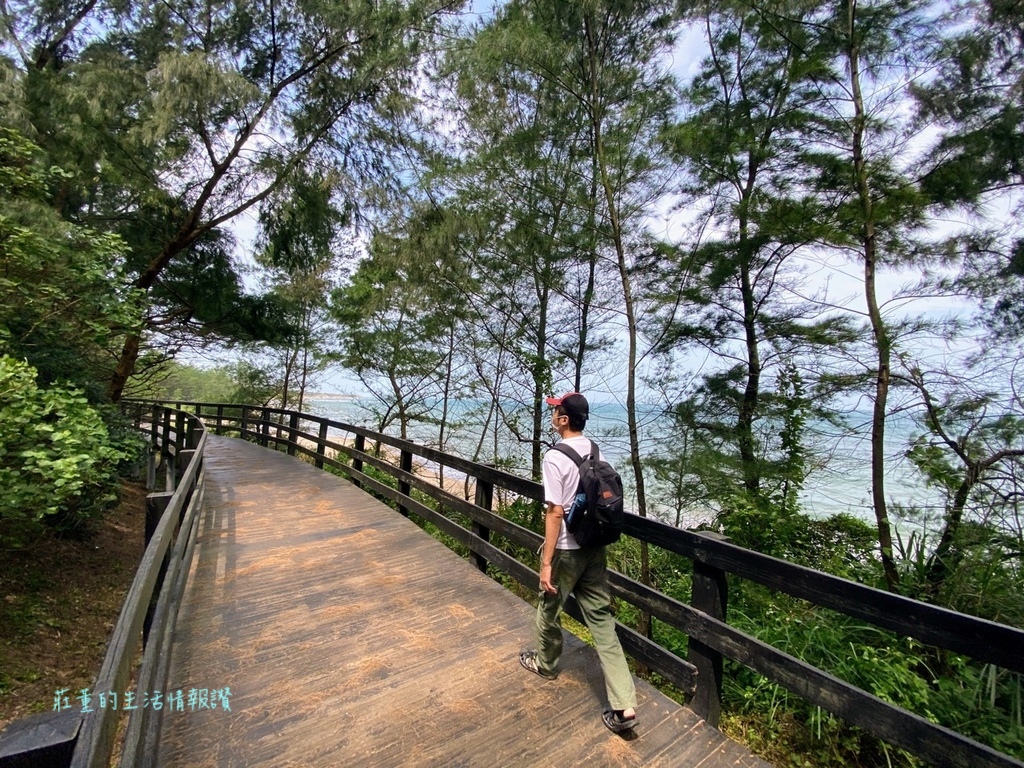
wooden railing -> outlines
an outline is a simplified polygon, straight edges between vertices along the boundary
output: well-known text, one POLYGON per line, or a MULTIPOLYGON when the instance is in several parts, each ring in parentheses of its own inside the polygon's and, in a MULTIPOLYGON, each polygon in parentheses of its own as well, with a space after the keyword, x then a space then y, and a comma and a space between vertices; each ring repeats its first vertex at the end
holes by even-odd
MULTIPOLYGON (((207 433, 202 422, 192 414, 154 404, 133 403, 131 407, 135 425, 148 431, 152 448, 147 467, 147 489, 154 490, 162 473, 164 490, 148 494, 146 505, 146 548, 108 646, 106 656, 93 688, 94 692, 123 692, 132 687, 139 692, 166 691, 173 630, 193 555, 205 483, 203 459, 207 433), (141 633, 143 642, 142 661, 133 686, 128 686, 141 633)), ((84 718, 71 761, 72 768, 96 768, 109 766, 121 711, 108 708, 96 708, 84 718)), ((121 749, 120 766, 134 766, 142 763, 143 751, 159 727, 159 710, 144 706, 141 700, 131 712, 121 749)))
MULTIPOLYGON (((726 621, 729 573, 925 643, 1024 674, 1024 631, 905 598, 738 547, 714 535, 677 529, 652 519, 627 514, 625 534, 693 560, 691 603, 685 604, 614 571, 610 573, 613 592, 619 598, 689 636, 687 659, 681 658, 628 627, 617 626, 625 652, 689 695, 691 707, 714 726, 719 722, 724 657, 732 659, 865 731, 934 765, 955 768, 1023 768, 1024 763, 879 698, 732 627, 726 621)), ((540 502, 543 490, 538 483, 431 448, 322 417, 277 408, 177 402, 176 407, 190 409, 219 435, 233 435, 308 458, 318 467, 330 466, 359 486, 395 503, 402 514, 415 513, 466 547, 478 569, 496 568, 535 591, 539 574, 489 541, 493 533, 527 551, 537 551, 543 537, 502 517, 492 508, 496 489, 512 496, 540 502), (464 474, 475 489, 473 501, 452 494, 412 471, 414 456, 442 470, 464 474), (437 502, 438 509, 459 513, 471 521, 468 529, 411 495, 414 490, 437 502), (366 473, 369 466, 397 481, 397 489, 366 473), (389 447, 384 453, 367 450, 367 442, 389 447)), ((571 603, 569 613, 581 618, 571 603)))

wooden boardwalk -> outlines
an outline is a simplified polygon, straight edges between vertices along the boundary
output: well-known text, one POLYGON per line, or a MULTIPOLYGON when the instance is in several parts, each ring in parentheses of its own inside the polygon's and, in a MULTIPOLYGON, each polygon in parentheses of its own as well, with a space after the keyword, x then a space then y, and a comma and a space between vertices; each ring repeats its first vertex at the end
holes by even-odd
POLYGON ((234 439, 211 437, 206 456, 207 482, 204 510, 192 574, 176 626, 169 689, 230 689, 229 708, 163 713, 156 759, 160 766, 539 766, 768 766, 644 682, 638 682, 640 727, 628 741, 607 731, 599 719, 606 700, 595 654, 570 636, 559 679, 547 682, 520 669, 516 654, 531 641, 533 609, 404 518, 345 481, 289 456, 234 439))

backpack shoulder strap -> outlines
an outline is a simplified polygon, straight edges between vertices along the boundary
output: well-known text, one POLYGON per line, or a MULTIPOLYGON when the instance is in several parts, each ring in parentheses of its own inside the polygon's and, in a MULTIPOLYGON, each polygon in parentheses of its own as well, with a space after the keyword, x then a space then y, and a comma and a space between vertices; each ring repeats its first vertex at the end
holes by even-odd
POLYGON ((596 461, 601 459, 600 450, 597 444, 592 440, 590 442, 590 456, 596 461))
POLYGON ((572 448, 562 443, 557 443, 551 448, 570 457, 578 467, 582 464, 583 458, 572 448))

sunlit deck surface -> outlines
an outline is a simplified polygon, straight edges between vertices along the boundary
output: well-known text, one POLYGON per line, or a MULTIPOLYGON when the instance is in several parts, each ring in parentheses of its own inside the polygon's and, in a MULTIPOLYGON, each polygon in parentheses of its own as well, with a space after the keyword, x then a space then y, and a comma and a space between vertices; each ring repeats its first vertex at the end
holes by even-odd
POLYGON ((211 437, 206 456, 207 490, 193 570, 176 626, 169 689, 230 688, 230 711, 164 712, 156 761, 163 766, 520 766, 549 765, 626 766, 767 766, 646 683, 638 682, 640 725, 632 741, 610 734, 599 719, 606 699, 595 653, 570 635, 559 679, 547 682, 520 669, 516 655, 531 641, 533 609, 404 518, 348 482, 292 457, 235 439, 211 437))

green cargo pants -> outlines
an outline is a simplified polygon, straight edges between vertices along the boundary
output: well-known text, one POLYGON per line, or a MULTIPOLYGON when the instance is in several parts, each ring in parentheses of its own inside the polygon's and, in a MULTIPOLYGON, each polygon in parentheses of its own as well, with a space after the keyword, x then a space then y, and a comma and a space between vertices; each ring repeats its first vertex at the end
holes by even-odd
POLYGON ((580 550, 556 550, 553 559, 553 581, 558 587, 558 593, 554 595, 541 592, 536 618, 538 649, 538 664, 545 673, 552 674, 556 672, 563 645, 560 616, 570 593, 574 594, 593 637, 605 680, 606 690, 610 706, 615 710, 624 710, 637 706, 634 682, 616 633, 607 576, 606 548, 600 547, 580 550))

